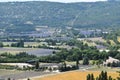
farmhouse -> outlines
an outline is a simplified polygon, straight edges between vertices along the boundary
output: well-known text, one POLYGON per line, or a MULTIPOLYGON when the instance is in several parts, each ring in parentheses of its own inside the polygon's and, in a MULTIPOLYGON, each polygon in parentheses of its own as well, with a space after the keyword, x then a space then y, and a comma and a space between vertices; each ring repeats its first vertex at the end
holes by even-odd
POLYGON ((120 62, 119 60, 111 57, 109 57, 104 63, 103 61, 103 65, 107 65, 107 64, 115 62, 116 63, 120 62))

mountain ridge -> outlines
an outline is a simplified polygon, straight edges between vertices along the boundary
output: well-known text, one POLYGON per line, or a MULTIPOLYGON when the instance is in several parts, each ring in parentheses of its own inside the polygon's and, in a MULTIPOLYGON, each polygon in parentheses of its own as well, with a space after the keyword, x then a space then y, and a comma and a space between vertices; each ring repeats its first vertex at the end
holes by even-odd
POLYGON ((119 12, 120 6, 120 2, 105 2, 85 3, 64 3, 50 2, 42 1, 38 2, 14 2, 4 3, 0 3, 0 20, 1 20, 0 24, 0 28, 3 28, 4 26, 4 29, 9 31, 12 30, 19 30, 24 28, 25 31, 29 29, 30 30, 34 30, 36 26, 42 26, 59 27, 67 27, 65 26, 84 28, 82 27, 88 28, 93 27, 97 28, 112 27, 119 27, 120 23, 120 10, 119 12), (28 22, 31 22, 31 24, 26 23, 28 22))

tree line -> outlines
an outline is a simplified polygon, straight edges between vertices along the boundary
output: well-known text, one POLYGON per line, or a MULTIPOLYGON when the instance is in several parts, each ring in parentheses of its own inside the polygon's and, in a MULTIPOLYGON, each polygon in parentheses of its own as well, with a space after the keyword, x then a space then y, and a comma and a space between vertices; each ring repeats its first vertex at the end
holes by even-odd
POLYGON ((0 54, 1 57, 0 60, 1 63, 22 63, 26 62, 30 60, 36 59, 37 57, 33 55, 30 55, 25 52, 21 52, 15 55, 8 53, 4 53, 0 54))

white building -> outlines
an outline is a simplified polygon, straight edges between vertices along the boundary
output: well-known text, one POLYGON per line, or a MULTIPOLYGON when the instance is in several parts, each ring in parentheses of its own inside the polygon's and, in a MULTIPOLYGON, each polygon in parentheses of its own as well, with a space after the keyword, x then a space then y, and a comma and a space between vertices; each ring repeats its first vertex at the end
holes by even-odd
POLYGON ((23 68, 33 67, 33 65, 26 63, 0 63, 0 65, 4 65, 13 66, 20 68, 24 69, 23 68))
POLYGON ((109 57, 104 63, 103 61, 103 65, 107 65, 107 64, 115 62, 116 63, 120 62, 119 60, 111 57, 109 57))

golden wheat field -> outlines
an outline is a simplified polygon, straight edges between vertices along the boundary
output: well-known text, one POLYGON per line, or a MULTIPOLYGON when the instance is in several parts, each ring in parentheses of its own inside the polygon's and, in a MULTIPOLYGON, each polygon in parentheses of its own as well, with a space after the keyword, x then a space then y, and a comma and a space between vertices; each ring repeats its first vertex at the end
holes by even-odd
MULTIPOLYGON (((54 75, 50 76, 43 77, 39 78, 34 78, 31 80, 86 80, 87 73, 88 74, 89 74, 93 73, 96 78, 100 73, 100 71, 70 71, 72 72, 68 72, 54 75)), ((120 75, 116 72, 108 72, 108 75, 112 76, 114 78, 118 77, 120 75)))

